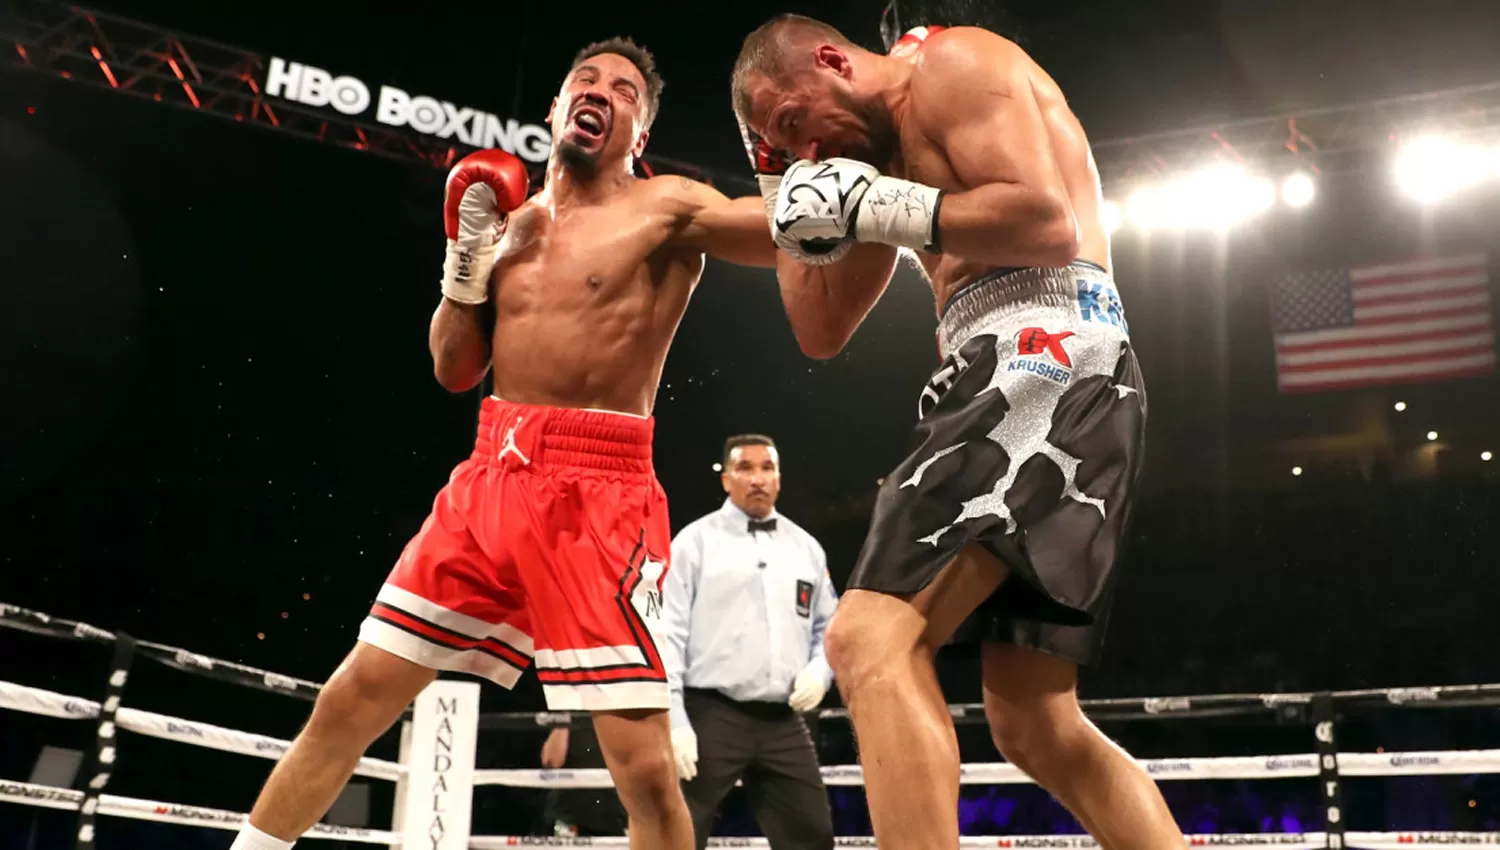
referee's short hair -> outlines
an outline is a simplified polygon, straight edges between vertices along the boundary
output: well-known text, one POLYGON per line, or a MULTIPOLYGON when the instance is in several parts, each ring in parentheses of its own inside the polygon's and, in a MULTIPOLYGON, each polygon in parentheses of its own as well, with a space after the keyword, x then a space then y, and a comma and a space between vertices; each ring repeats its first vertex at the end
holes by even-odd
POLYGON ((725 443, 723 452, 722 465, 727 470, 730 464, 730 455, 734 449, 745 446, 765 446, 771 449, 776 450, 776 444, 771 437, 760 434, 740 434, 728 438, 725 443))

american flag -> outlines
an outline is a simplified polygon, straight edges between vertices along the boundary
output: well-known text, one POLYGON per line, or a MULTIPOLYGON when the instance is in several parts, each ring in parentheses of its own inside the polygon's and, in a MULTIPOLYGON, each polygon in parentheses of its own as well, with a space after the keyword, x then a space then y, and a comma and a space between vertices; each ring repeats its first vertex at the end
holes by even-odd
POLYGON ((1483 375, 1494 371, 1495 353, 1487 255, 1481 252, 1351 266, 1347 268, 1288 273, 1275 287, 1273 309, 1278 382, 1283 393, 1302 392, 1483 375))

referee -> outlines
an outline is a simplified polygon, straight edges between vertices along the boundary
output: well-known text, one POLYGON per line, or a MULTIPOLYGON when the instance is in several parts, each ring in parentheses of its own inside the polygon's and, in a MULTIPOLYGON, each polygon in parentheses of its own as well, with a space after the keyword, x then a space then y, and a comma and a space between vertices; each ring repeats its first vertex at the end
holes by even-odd
POLYGON ((801 715, 818 707, 833 678, 824 655, 823 635, 837 605, 822 547, 811 535, 774 510, 781 483, 778 451, 769 436, 745 435, 729 438, 724 449, 722 483, 729 497, 720 509, 686 526, 672 542, 671 563, 663 589, 663 656, 671 691, 672 744, 700 850, 705 847, 721 803, 737 782, 743 780, 754 816, 773 850, 827 850, 834 846, 831 813, 816 750, 801 715))

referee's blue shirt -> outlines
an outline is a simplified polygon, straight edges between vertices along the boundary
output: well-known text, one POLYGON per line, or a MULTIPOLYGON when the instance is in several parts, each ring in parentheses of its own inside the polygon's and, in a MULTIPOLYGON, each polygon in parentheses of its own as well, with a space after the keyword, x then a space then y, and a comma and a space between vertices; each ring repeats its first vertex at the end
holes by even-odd
POLYGON ((689 724, 683 701, 684 688, 715 690, 736 701, 787 702, 796 675, 811 664, 829 686, 833 675, 824 655, 823 636, 837 604, 823 548, 809 533, 775 511, 768 518, 777 522, 774 531, 749 531, 751 517, 727 499, 722 508, 687 525, 672 542, 670 567, 663 588, 662 654, 671 692, 671 723, 674 728, 689 724))

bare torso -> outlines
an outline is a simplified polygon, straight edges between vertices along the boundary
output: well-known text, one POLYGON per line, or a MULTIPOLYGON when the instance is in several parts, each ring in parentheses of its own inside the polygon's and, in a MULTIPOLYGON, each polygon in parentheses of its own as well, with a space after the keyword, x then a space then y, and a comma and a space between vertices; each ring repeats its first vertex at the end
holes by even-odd
POLYGON ((493 281, 496 317, 492 359, 494 394, 510 402, 614 410, 645 416, 651 414, 666 354, 704 265, 703 253, 668 243, 668 234, 652 206, 657 203, 643 181, 632 181, 595 205, 550 209, 546 188, 509 216, 493 281))
MULTIPOLYGON (((989 61, 1017 63, 1018 76, 1028 79, 1039 105, 1054 155, 1057 161, 1080 229, 1079 257, 1111 270, 1108 234, 1103 226, 1097 169, 1084 130, 1071 111, 1060 88, 1044 70, 1013 44, 1006 43, 1006 49, 989 61)), ((960 191, 976 188, 959 180, 946 155, 929 137, 929 127, 924 124, 922 96, 942 96, 940 87, 923 87, 920 83, 913 85, 906 120, 899 123, 900 155, 886 173, 945 190, 960 191)), ((940 313, 953 293, 993 268, 948 256, 918 255, 934 292, 940 313)))

